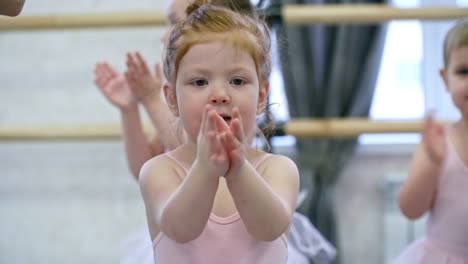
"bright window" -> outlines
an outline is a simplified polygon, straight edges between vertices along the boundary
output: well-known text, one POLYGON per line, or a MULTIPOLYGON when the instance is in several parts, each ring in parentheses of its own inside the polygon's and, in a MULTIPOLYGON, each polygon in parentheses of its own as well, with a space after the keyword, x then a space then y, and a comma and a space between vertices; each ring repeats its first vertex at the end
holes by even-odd
MULTIPOLYGON (((370 112, 370 118, 374 120, 394 120, 398 121, 405 120, 419 120, 424 117, 427 99, 424 94, 421 68, 423 61, 423 27, 421 22, 416 20, 398 20, 387 23, 387 34, 373 100, 370 112)), ((289 120, 287 101, 284 90, 277 51, 275 35, 272 35, 273 67, 271 76, 270 99, 272 105, 271 110, 277 122, 289 120)), ((405 134, 364 134, 359 137, 359 143, 364 144, 414 144, 420 140, 419 133, 409 133, 405 134)), ((419 7, 423 3, 427 4, 427 0, 393 0, 391 4, 398 7, 407 8, 419 7)), ((294 136, 275 137, 272 142, 274 146, 292 146, 295 142, 294 136)), ((456 6, 468 6, 468 0, 456 0, 456 6)), ((251 0, 253 4, 258 4, 259 0, 251 0)))
MULTIPOLYGON (((270 110, 274 117, 274 120, 276 123, 281 122, 287 122, 290 118, 287 100, 284 89, 282 73, 280 68, 281 68, 277 46, 276 34, 273 30, 271 33, 272 40, 271 38, 272 45, 271 47, 272 55, 272 71, 270 77, 270 92, 269 96, 270 106, 270 110)), ((285 136, 277 137, 272 138, 271 144, 274 146, 293 146, 296 142, 295 137, 289 135, 285 136)), ((262 0, 251 0, 250 2, 255 6, 259 6, 263 7, 269 4, 268 1, 262 0)))
MULTIPOLYGON (((272 31, 272 71, 270 77, 270 101, 272 105, 270 106, 270 110, 274 115, 276 122, 285 122, 290 119, 287 100, 286 95, 284 89, 282 73, 281 74, 279 56, 277 47, 276 34, 272 31)), ((288 135, 287 136, 273 137, 271 144, 274 146, 293 146, 296 141, 295 137, 288 135)))
MULTIPOLYGON (((423 54, 422 37, 422 27, 420 21, 410 20, 399 20, 388 22, 387 34, 379 74, 377 81, 370 113, 370 119, 377 120, 420 120, 424 115, 425 108, 420 69, 423 54)), ((416 143, 419 139, 419 134, 365 134, 359 137, 359 141, 363 144, 402 143, 416 143)), ((419 0, 394 0, 393 5, 406 8, 419 6, 419 0)))

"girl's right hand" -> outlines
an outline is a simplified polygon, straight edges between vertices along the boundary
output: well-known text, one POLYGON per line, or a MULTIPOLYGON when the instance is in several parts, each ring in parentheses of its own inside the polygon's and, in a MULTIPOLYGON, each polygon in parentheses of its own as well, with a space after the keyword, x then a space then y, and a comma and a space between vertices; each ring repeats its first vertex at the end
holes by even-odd
POLYGON ((206 173, 215 177, 220 177, 225 175, 229 168, 229 159, 227 154, 221 141, 220 134, 217 130, 217 123, 225 121, 213 110, 211 106, 207 105, 204 110, 200 129, 197 140, 197 154, 196 161, 201 167, 207 169, 206 173))
POLYGON ((446 138, 443 126, 434 122, 433 118, 429 115, 425 120, 423 126, 423 130, 422 139, 426 153, 430 159, 434 164, 439 165, 443 162, 447 152, 447 145, 446 138))
POLYGON ((95 72, 95 83, 99 89, 110 102, 121 110, 128 109, 137 104, 137 102, 132 94, 124 77, 120 75, 106 62, 96 63, 94 74, 95 72))

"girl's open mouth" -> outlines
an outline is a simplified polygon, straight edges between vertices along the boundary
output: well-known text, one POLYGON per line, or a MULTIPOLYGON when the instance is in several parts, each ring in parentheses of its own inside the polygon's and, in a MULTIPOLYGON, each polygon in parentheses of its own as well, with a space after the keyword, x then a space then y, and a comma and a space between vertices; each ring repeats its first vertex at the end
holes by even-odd
POLYGON ((220 115, 227 124, 230 124, 231 118, 232 120, 231 116, 224 114, 222 114, 220 115))

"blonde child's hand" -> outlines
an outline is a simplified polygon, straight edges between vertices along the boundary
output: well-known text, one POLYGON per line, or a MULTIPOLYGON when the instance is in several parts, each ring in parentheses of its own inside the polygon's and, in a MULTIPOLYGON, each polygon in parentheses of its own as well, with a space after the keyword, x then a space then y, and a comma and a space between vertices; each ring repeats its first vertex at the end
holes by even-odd
POLYGON ((134 53, 127 53, 127 62, 126 60, 127 69, 125 73, 125 77, 134 96, 141 102, 152 101, 160 99, 160 95, 162 82, 162 73, 161 68, 159 64, 155 64, 155 76, 152 75, 146 62, 138 51, 134 53))
POLYGON ((245 145, 244 138, 244 134, 239 110, 237 107, 233 107, 231 121, 229 127, 224 121, 222 126, 217 129, 222 131, 221 137, 223 145, 225 149, 230 162, 230 166, 226 178, 228 178, 232 175, 236 175, 244 164, 246 159, 244 149, 245 145))
POLYGON ((430 159, 434 164, 439 165, 442 163, 447 152, 447 146, 445 134, 443 126, 434 122, 433 118, 429 115, 425 120, 423 126, 423 130, 422 139, 426 152, 430 159))
POLYGON ((216 177, 224 176, 229 168, 229 162, 227 154, 221 142, 220 134, 217 129, 219 123, 224 121, 210 105, 205 107, 200 128, 200 130, 197 141, 197 155, 196 162, 200 162, 202 166, 208 170, 207 173, 216 177))
POLYGON ((95 84, 104 95, 111 103, 117 107, 122 110, 127 109, 133 106, 137 103, 130 90, 124 77, 118 74, 109 64, 105 62, 101 62, 96 64, 94 72, 95 74, 95 84))

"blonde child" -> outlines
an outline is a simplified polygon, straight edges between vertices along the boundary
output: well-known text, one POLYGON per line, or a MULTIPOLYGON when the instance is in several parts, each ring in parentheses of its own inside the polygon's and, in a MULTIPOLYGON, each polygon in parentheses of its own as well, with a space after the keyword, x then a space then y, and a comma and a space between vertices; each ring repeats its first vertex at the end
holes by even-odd
POLYGON ((402 187, 399 194, 399 205, 403 214, 410 219, 416 219, 429 211, 429 219, 427 225, 427 233, 425 237, 413 243, 396 259, 395 263, 428 264, 443 264, 468 263, 468 201, 467 197, 468 189, 468 20, 463 20, 456 24, 447 34, 444 43, 444 68, 439 71, 455 106, 460 110, 461 119, 451 124, 444 126, 433 121, 431 117, 425 120, 422 135, 422 141, 416 150, 408 178, 402 187))
MULTIPOLYGON (((107 61, 97 63, 95 69, 95 83, 106 99, 120 110, 122 130, 128 164, 131 172, 135 179, 138 180, 140 169, 147 160, 168 150, 176 148, 185 138, 182 130, 180 134, 176 134, 176 120, 164 101, 160 96, 163 79, 159 64, 155 64, 153 74, 139 52, 127 53, 127 71, 123 74, 119 74, 107 61), (138 105, 143 105, 152 122, 155 129, 149 140, 144 132, 140 116, 138 105)), ((154 263, 150 237, 147 228, 140 231, 132 233, 121 242, 121 249, 120 264, 143 264, 154 263)), ((174 25, 185 17, 185 10, 192 0, 170 0, 166 14, 166 29, 160 40, 166 46, 168 39, 168 34, 174 25)), ((215 4, 225 6, 242 13, 251 14, 255 11, 248 0, 212 0, 215 4)))
POLYGON ((180 122, 187 135, 187 141, 177 148, 165 154, 157 156, 145 163, 140 173, 140 187, 145 204, 149 229, 153 242, 155 262, 159 264, 170 263, 257 263, 287 263, 287 242, 286 235, 295 207, 299 185, 297 166, 285 156, 269 154, 250 146, 257 130, 256 117, 265 107, 269 89, 268 76, 270 72, 269 29, 257 19, 221 7, 217 7, 200 0, 192 4, 187 10, 187 18, 177 25, 171 32, 164 62, 164 74, 168 81, 163 87, 166 100, 172 113, 180 118, 180 122))

